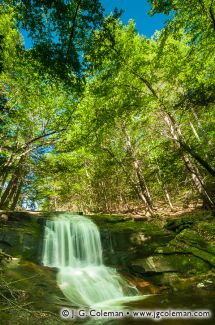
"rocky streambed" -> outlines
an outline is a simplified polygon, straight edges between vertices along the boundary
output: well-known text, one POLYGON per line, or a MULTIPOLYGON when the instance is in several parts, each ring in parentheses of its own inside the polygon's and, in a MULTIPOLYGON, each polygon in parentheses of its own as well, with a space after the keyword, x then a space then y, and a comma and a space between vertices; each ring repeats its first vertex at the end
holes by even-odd
MULTIPOLYGON (((138 287, 143 294, 153 294, 150 298, 141 305, 130 306, 130 308, 166 308, 174 306, 178 308, 188 308, 190 303, 190 308, 213 309, 215 298, 215 223, 213 215, 206 211, 198 211, 189 215, 165 221, 157 220, 134 220, 130 217, 102 215, 93 215, 89 216, 99 227, 101 235, 105 263, 116 268, 138 287)), ((41 266, 42 241, 45 222, 47 218, 51 218, 58 213, 2 212, 0 216, 5 216, 0 224, 0 249, 15 258, 9 263, 3 276, 5 280, 13 284, 13 288, 23 294, 23 304, 30 302, 33 310, 46 310, 48 314, 37 314, 40 323, 49 324, 59 324, 63 321, 50 316, 58 313, 60 306, 71 305, 63 297, 61 291, 57 288, 55 280, 55 270, 48 269, 41 266)), ((4 318, 5 324, 16 324, 11 320, 15 316, 2 311, 4 318)), ((30 324, 34 324, 31 315, 26 311, 26 316, 30 324)), ((23 321, 23 315, 20 319, 20 325, 23 321)), ((18 317, 15 323, 19 324, 18 317)))
MULTIPOLYGON (((103 248, 104 261, 108 265, 114 266, 126 272, 130 272, 135 275, 147 277, 156 280, 156 283, 166 283, 170 277, 186 277, 213 272, 215 265, 215 221, 213 215, 208 212, 197 211, 191 215, 167 221, 161 225, 158 220, 145 221, 140 218, 136 221, 131 218, 122 216, 94 215, 88 216, 96 223, 100 230, 103 248)), ((0 248, 9 255, 40 264, 42 251, 42 243, 44 231, 44 227, 46 219, 57 215, 57 213, 2 212, 0 215, 6 215, 8 219, 0 223, 0 248)))
POLYGON ((215 266, 215 221, 212 214, 199 211, 192 215, 167 221, 162 225, 155 221, 136 221, 119 219, 112 217, 102 217, 106 220, 100 220, 98 216, 91 217, 100 227, 105 256, 107 263, 119 267, 136 275, 142 277, 147 278, 158 284, 172 285, 173 279, 177 281, 181 278, 187 278, 201 275, 209 273, 213 273, 215 266))

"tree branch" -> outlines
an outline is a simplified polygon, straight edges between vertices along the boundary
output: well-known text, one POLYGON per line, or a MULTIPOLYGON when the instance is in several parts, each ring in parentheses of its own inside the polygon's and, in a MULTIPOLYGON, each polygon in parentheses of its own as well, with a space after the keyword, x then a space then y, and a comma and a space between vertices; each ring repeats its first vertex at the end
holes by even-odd
POLYGON ((176 139, 174 140, 180 143, 181 147, 187 152, 201 164, 211 175, 215 177, 215 169, 213 168, 201 157, 188 145, 182 140, 180 139, 176 139))
POLYGON ((213 28, 215 32, 215 19, 213 9, 213 4, 214 0, 212 0, 211 3, 209 10, 210 16, 213 24, 213 28))
POLYGON ((26 143, 25 144, 22 148, 26 148, 29 147, 30 143, 31 145, 32 143, 44 138, 48 137, 55 134, 60 133, 66 130, 66 128, 63 128, 63 129, 56 131, 57 130, 49 132, 32 139, 26 143))
POLYGON ((69 54, 72 46, 72 42, 74 37, 76 25, 76 20, 81 3, 82 0, 79 0, 77 4, 77 5, 73 19, 72 27, 71 29, 68 45, 66 58, 68 62, 68 60, 69 54))

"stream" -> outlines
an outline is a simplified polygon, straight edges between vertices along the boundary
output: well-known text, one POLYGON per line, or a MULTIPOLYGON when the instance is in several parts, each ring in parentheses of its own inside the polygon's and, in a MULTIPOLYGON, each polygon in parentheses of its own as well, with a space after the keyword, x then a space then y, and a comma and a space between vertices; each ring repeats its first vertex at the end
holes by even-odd
POLYGON ((101 239, 99 231, 96 225, 90 220, 82 216, 73 216, 65 214, 57 217, 56 219, 47 221, 45 229, 44 247, 42 260, 44 266, 54 267, 58 268, 57 279, 58 285, 64 294, 73 305, 80 307, 84 306, 88 307, 103 306, 111 304, 112 299, 116 305, 118 301, 125 301, 141 299, 142 297, 134 286, 132 286, 113 268, 108 267, 103 264, 101 239))
MULTIPOLYGON (((8 264, 3 275, 2 285, 8 282, 9 294, 13 293, 12 302, 18 302, 22 308, 17 311, 16 305, 7 306, 7 304, 1 306, 0 323, 4 325, 40 324, 45 325, 71 324, 83 324, 87 325, 96 324, 154 324, 152 320, 132 317, 132 311, 168 311, 173 310, 182 311, 211 310, 214 315, 215 289, 214 269, 207 272, 189 274, 187 277, 185 271, 177 274, 177 281, 175 281, 174 274, 166 271, 165 276, 168 281, 164 283, 156 282, 156 278, 163 274, 154 275, 146 273, 141 277, 120 266, 120 262, 113 267, 106 266, 111 264, 107 258, 108 252, 108 244, 99 237, 102 231, 89 217, 78 216, 67 213, 61 213, 45 219, 45 223, 25 220, 25 224, 20 229, 16 221, 11 222, 15 227, 5 228, 5 238, 11 239, 11 255, 18 254, 8 264), (123 312, 124 317, 112 318, 80 317, 72 318, 60 317, 60 311, 64 308, 77 311, 79 309, 86 311, 92 310, 101 311, 114 311, 123 312), (33 239, 32 246, 27 246, 25 255, 21 251, 15 251, 19 243, 12 241, 16 234, 26 234, 28 239, 33 239), (39 259, 30 260, 25 256, 30 256, 31 251, 36 256, 35 245, 38 245, 39 259), (39 245, 43 235, 43 247, 39 245), (38 232, 34 233, 37 228, 38 225, 38 232), (105 248, 103 252, 102 242, 105 248)), ((196 325, 205 324, 210 325, 214 324, 214 319, 162 319, 158 313, 155 317, 159 324, 176 325, 185 324, 196 325)), ((121 233, 116 232, 114 245, 115 249, 111 254, 116 254, 115 261, 123 256, 123 246, 128 250, 130 243, 127 237, 128 232, 121 233)), ((141 244, 142 249, 148 251, 147 242, 141 244)), ((150 235, 150 229, 147 228, 145 234, 150 235)), ((157 233, 155 228, 151 234, 157 233)), ((153 239, 149 245, 153 245, 153 239)), ((129 259, 125 261, 129 264, 129 259)))
MULTIPOLYGON (((172 293, 166 292, 155 294, 148 294, 140 293, 136 287, 129 282, 114 269, 103 264, 102 249, 100 234, 97 227, 92 221, 85 217, 63 214, 51 220, 47 220, 45 230, 42 260, 44 265, 53 268, 57 268, 57 283, 64 295, 71 303, 74 309, 81 309, 85 310, 92 308, 96 310, 122 310, 126 311, 139 310, 163 310, 167 311, 172 310, 205 310, 203 306, 207 305, 212 311, 214 303, 214 292, 202 291, 200 295, 193 290, 177 293, 177 291, 172 293)), ((99 319, 87 318, 77 318, 73 320, 74 323, 97 324, 128 324, 151 323, 151 320, 145 319, 136 319, 133 317, 127 317, 115 319, 99 319)), ((159 320, 159 323, 166 324, 213 324, 213 319, 161 319, 157 313, 155 320, 159 320)))

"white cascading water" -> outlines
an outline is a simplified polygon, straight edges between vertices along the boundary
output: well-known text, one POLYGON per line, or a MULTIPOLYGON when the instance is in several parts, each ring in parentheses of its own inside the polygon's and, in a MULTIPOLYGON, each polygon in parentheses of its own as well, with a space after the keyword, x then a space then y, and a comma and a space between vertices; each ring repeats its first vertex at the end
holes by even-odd
POLYGON ((43 265, 51 267, 57 267, 59 270, 57 276, 57 283, 66 297, 76 306, 89 306, 104 305, 114 301, 126 301, 138 298, 138 290, 121 277, 115 269, 103 265, 102 254, 102 249, 99 231, 97 227, 92 221, 85 217, 66 214, 62 214, 53 220, 47 220, 45 230, 45 234, 43 250, 43 265))

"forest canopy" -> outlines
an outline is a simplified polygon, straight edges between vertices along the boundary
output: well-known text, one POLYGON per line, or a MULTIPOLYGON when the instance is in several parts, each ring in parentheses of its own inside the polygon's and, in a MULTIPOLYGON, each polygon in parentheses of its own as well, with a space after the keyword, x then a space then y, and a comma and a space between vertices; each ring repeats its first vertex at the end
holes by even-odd
POLYGON ((120 19, 121 11, 116 9, 113 14, 106 16, 99 0, 0 1, 0 209, 82 210, 88 212, 125 212, 134 209, 143 209, 153 216, 162 204, 173 210, 175 206, 201 205, 212 210, 215 203, 215 130, 214 126, 215 114, 215 5, 213 0, 186 1, 182 0, 151 0, 151 16, 161 12, 168 14, 165 27, 149 38, 139 34, 132 19, 126 26, 120 19), (22 33, 25 29, 32 41, 32 48, 25 49, 22 33))

